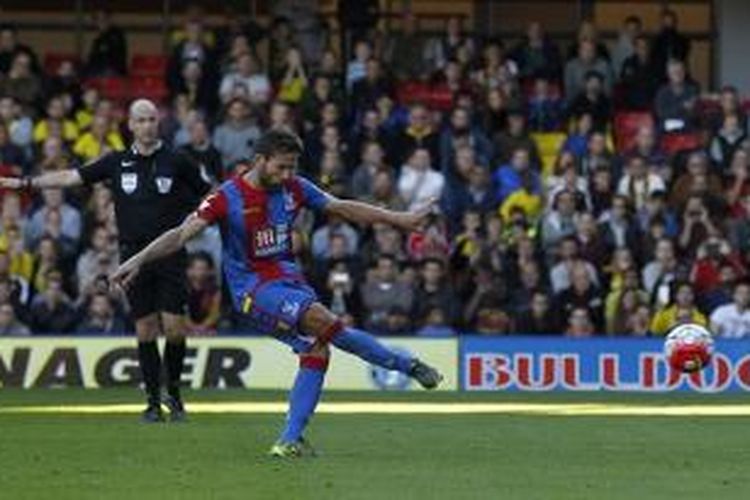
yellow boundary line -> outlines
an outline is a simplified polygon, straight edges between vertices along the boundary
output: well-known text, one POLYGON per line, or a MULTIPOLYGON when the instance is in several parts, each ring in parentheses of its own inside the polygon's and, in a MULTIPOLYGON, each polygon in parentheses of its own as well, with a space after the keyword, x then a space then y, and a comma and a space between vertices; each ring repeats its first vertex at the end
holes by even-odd
MULTIPOLYGON (((703 416, 707 417, 728 416, 750 416, 750 404, 704 405, 672 405, 666 406, 593 403, 558 404, 502 403, 419 403, 397 402, 331 402, 319 404, 317 414, 395 414, 399 415, 420 414, 442 415, 471 414, 539 415, 546 416, 662 416, 666 417, 703 416)), ((19 406, 0 408, 0 414, 130 414, 142 411, 142 405, 128 404, 103 404, 99 405, 19 406)), ((287 411, 287 402, 195 402, 188 405, 188 411, 193 414, 281 414, 287 411)))

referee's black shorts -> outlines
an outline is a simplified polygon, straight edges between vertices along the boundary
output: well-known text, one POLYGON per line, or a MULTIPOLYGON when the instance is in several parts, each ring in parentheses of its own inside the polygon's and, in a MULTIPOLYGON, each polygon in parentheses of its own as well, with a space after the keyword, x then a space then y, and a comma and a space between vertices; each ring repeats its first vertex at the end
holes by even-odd
MULTIPOLYGON (((145 265, 136 277, 134 283, 127 289, 127 295, 131 310, 131 314, 134 321, 154 313, 163 312, 179 315, 185 314, 187 306, 186 274, 187 254, 182 249, 180 252, 145 265)), ((122 250, 122 262, 124 262, 139 251, 143 247, 123 245, 122 250)))

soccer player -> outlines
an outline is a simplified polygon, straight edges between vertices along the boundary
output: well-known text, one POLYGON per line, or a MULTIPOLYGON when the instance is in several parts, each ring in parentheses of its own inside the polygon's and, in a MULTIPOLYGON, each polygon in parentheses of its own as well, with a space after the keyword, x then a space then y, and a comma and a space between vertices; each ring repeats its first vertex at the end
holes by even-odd
MULTIPOLYGON (((200 167, 184 154, 172 151, 158 139, 158 110, 150 100, 138 99, 130 105, 128 126, 134 137, 132 145, 124 151, 110 153, 80 168, 53 172, 32 178, 0 178, 0 187, 15 189, 65 188, 104 182, 112 189, 121 255, 125 259, 135 254, 166 230, 180 224, 210 189, 207 177, 200 167)), ((187 301, 185 278, 186 254, 181 250, 146 267, 128 292, 128 298, 137 334, 139 363, 147 394, 147 405, 141 419, 148 424, 164 420, 161 408, 161 360, 156 341, 162 330, 166 338, 164 358, 167 378, 167 394, 164 399, 173 422, 186 419, 179 386, 185 356, 184 313, 187 301)))
POLYGON ((322 191, 306 179, 295 175, 298 160, 303 151, 302 141, 292 131, 273 129, 264 134, 256 144, 255 156, 246 170, 223 184, 203 201, 199 208, 180 225, 166 232, 118 268, 112 277, 112 283, 127 287, 145 265, 178 251, 191 239, 213 223, 220 223, 224 252, 222 264, 234 307, 247 317, 253 328, 288 344, 299 355, 300 367, 290 394, 290 405, 285 427, 270 453, 275 456, 294 457, 312 453, 312 449, 303 437, 303 432, 319 400, 329 359, 329 344, 347 351, 373 364, 410 375, 427 389, 435 388, 443 378, 438 371, 419 360, 392 351, 366 332, 344 326, 341 320, 320 303, 314 291, 305 281, 292 255, 291 236, 293 222, 302 207, 329 214, 335 214, 360 224, 386 223, 407 231, 416 230, 425 222, 430 212, 429 207, 414 213, 390 211, 356 201, 340 200, 322 191))

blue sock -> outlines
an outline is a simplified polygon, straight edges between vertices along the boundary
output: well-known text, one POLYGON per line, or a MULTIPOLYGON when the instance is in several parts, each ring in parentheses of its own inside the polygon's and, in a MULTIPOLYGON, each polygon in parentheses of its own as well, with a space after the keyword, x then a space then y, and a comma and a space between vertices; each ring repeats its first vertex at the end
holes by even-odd
POLYGON ((411 359, 386 347, 382 344, 373 336, 361 330, 349 327, 347 327, 337 334, 331 339, 331 343, 339 348, 355 355, 372 364, 391 370, 396 370, 403 373, 408 373, 411 363, 411 359))
POLYGON ((290 404, 285 427, 280 440, 286 442, 294 442, 299 441, 309 420, 315 409, 320 398, 326 370, 325 366, 304 366, 304 360, 300 367, 289 397, 290 404))

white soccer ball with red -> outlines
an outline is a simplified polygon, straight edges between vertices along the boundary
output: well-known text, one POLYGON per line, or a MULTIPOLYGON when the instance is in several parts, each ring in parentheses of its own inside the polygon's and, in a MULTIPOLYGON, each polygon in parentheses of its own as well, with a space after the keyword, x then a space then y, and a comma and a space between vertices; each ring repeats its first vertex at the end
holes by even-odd
POLYGON ((711 332, 706 328, 697 324, 682 324, 672 329, 665 339, 664 350, 665 357, 670 366, 677 371, 691 373, 702 369, 710 363, 714 348, 714 341, 711 332))

